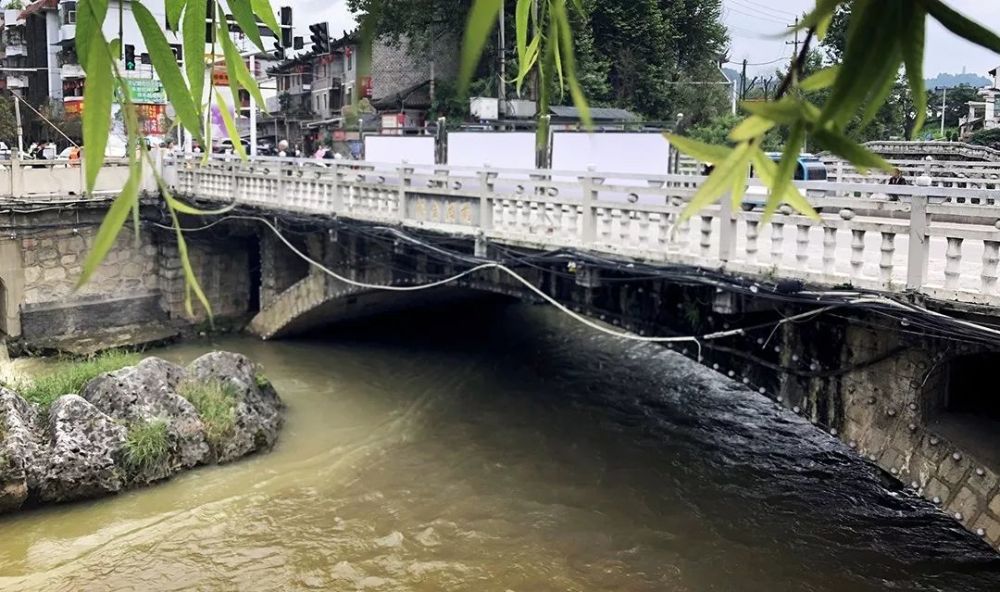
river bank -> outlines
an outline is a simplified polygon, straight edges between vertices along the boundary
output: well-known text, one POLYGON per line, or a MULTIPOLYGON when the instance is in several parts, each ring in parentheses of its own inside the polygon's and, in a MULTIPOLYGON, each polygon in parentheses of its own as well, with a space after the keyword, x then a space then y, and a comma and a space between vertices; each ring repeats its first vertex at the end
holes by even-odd
POLYGON ((273 446, 281 429, 283 405, 273 387, 250 359, 238 354, 211 351, 183 367, 155 357, 143 358, 112 352, 40 375, 33 381, 9 381, 0 390, 0 513, 16 511, 22 507, 100 497, 162 480, 199 465, 226 463, 273 446))

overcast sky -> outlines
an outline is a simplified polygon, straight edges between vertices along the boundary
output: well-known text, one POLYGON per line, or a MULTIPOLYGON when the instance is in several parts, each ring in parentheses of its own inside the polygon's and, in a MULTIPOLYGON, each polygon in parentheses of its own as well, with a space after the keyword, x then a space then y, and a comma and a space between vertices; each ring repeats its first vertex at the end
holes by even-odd
MULTIPOLYGON (((790 58, 793 49, 785 44, 786 39, 775 39, 774 35, 780 34, 786 25, 792 23, 797 14, 801 14, 815 6, 814 0, 723 0, 725 22, 730 29, 731 45, 730 57, 735 63, 747 59, 752 63, 763 63, 790 58)), ((1000 56, 963 41, 933 22, 928 28, 925 67, 928 79, 941 72, 956 73, 964 69, 982 75, 1000 64, 1000 56)), ((296 35, 303 35, 309 45, 308 25, 314 22, 329 21, 331 36, 339 37, 344 30, 350 30, 356 25, 346 6, 346 0, 295 0, 289 3, 295 10, 296 35)), ((1000 30, 1000 0, 946 0, 952 7, 994 30, 1000 30)), ((756 67, 756 71, 773 71, 775 63, 756 67)), ((512 11, 514 0, 508 0, 512 11)))
MULTIPOLYGON (((729 28, 731 43, 730 59, 736 63, 746 59, 751 63, 762 63, 791 57, 792 47, 784 45, 788 39, 774 39, 774 35, 778 34, 799 15, 815 7, 815 0, 723 0, 725 22, 729 28)), ((925 66, 926 77, 930 78, 939 73, 959 73, 964 69, 985 76, 987 72, 1000 64, 1000 56, 960 39, 933 21, 928 27, 925 66)), ((996 0, 945 0, 953 8, 993 30, 1000 30, 1000 3, 996 0)), ((774 65, 760 66, 756 70, 773 71, 774 65)))

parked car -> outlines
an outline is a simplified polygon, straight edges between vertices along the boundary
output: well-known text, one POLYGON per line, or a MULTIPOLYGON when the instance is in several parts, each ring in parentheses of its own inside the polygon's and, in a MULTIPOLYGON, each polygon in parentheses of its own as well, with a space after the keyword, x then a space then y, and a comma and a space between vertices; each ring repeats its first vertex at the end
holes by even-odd
MULTIPOLYGON (((213 148, 213 153, 218 154, 231 154, 235 152, 233 143, 231 139, 227 138, 214 143, 213 148)), ((249 153, 250 149, 250 143, 246 140, 240 140, 245 153, 249 153)))

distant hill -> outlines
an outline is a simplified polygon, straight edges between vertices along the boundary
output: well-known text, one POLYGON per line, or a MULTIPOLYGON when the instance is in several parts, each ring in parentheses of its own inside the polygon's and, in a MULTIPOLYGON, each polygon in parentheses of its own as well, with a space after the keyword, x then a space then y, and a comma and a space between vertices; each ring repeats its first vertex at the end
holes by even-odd
POLYGON ((976 74, 968 73, 955 74, 941 73, 934 78, 926 80, 927 87, 931 89, 938 87, 946 87, 951 88, 964 85, 980 88, 991 84, 991 80, 985 77, 976 74))

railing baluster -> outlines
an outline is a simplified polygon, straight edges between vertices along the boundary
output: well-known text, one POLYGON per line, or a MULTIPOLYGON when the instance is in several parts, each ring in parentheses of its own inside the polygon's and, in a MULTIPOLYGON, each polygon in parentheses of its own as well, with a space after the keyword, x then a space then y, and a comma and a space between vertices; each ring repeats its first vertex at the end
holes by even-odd
POLYGON ((783 261, 784 223, 777 221, 773 221, 771 225, 771 244, 770 259, 772 264, 776 267, 780 267, 783 261))
POLYGON ((598 239, 601 244, 606 245, 611 244, 611 238, 613 230, 613 217, 611 211, 606 208, 592 208, 593 215, 597 220, 597 224, 599 228, 598 239))
POLYGON ((998 263, 1000 263, 1000 242, 985 240, 984 245, 981 279, 981 289, 984 294, 993 294, 996 290, 998 278, 998 263))
POLYGON ((650 239, 649 235, 650 229, 650 218, 651 214, 646 212, 637 212, 638 220, 638 248, 643 251, 649 250, 649 245, 650 239))
POLYGON ((796 259, 799 270, 809 271, 809 247, 811 226, 803 224, 797 225, 796 250, 796 259))
POLYGON ((863 229, 852 229, 851 258, 852 277, 857 278, 862 277, 864 262, 865 238, 866 231, 863 229))
POLYGON ((835 264, 836 260, 837 232, 837 227, 824 227, 823 250, 823 272, 828 275, 836 273, 836 268, 835 264))
POLYGON ((746 257, 748 263, 757 263, 758 259, 759 245, 758 247, 759 231, 759 220, 746 220, 746 257))
POLYGON ((701 241, 700 239, 701 254, 702 258, 709 259, 711 255, 712 229, 713 218, 710 216, 701 216, 701 241))
POLYGON ((657 230, 657 248, 658 252, 665 253, 669 250, 669 241, 670 225, 669 216, 665 213, 658 213, 657 230))
POLYGON ((896 236, 894 232, 882 232, 881 253, 879 267, 879 278, 884 287, 888 287, 892 280, 893 262, 895 251, 895 238, 896 236))
POLYGON ((957 289, 959 285, 963 243, 964 239, 959 237, 947 237, 947 244, 945 274, 945 289, 957 289))

